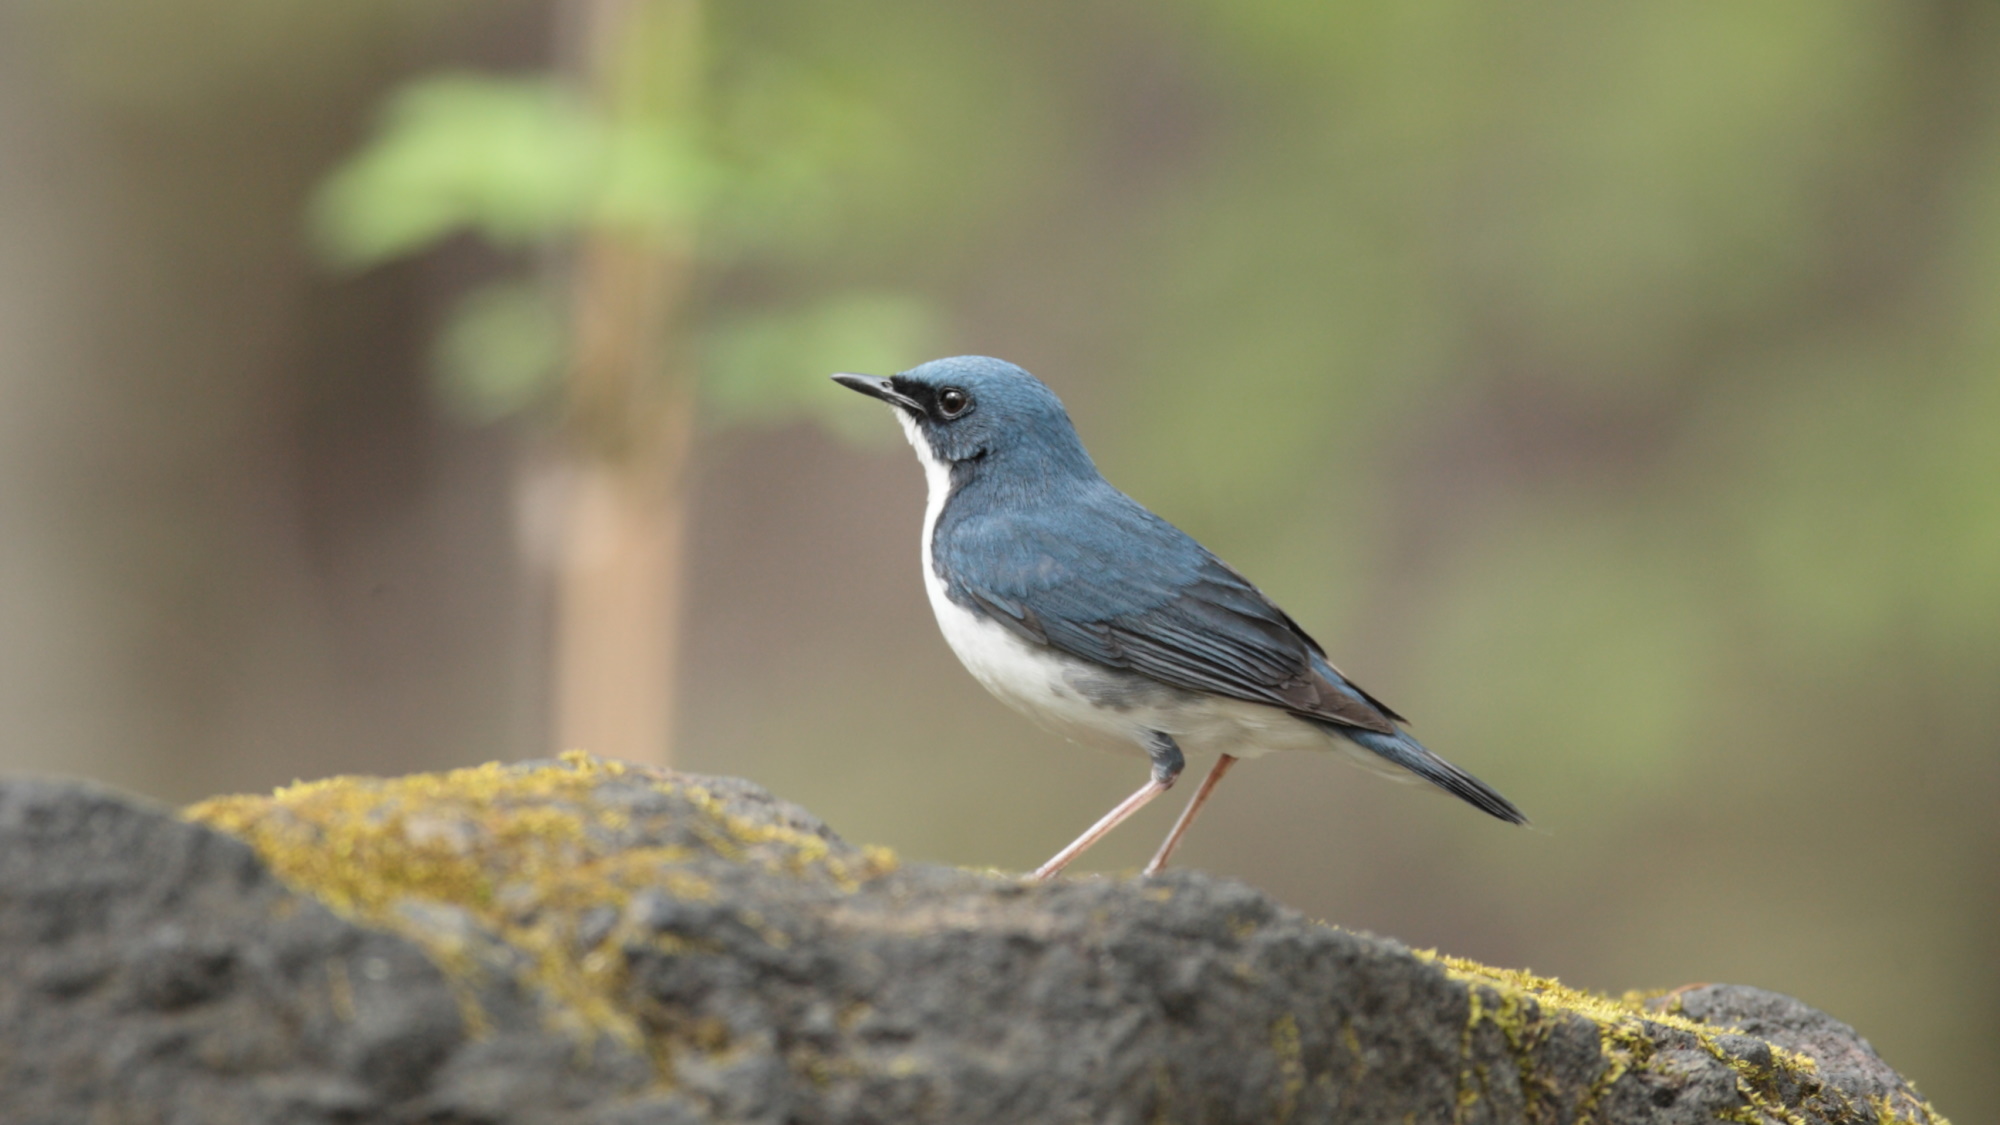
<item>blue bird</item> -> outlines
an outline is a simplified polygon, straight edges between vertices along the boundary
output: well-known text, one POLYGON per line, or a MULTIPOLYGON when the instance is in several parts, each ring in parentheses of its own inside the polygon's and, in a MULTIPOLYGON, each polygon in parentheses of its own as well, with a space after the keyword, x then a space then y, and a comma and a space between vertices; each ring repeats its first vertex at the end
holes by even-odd
POLYGON ((1187 754, 1216 753, 1217 760, 1145 870, 1150 875, 1164 866, 1216 784, 1237 760, 1281 749, 1340 750, 1377 773, 1430 782, 1504 821, 1526 825, 1527 817, 1491 787, 1425 748, 1400 728, 1401 716, 1343 676, 1312 638, 1250 582, 1183 532, 1115 488, 1100 475, 1058 397, 1026 370, 987 356, 931 361, 889 378, 837 373, 834 381, 891 405, 926 472, 928 497, 921 542, 923 577, 942 635, 969 672, 997 698, 1066 737, 1110 749, 1143 751, 1151 761, 1150 780, 1034 873, 1051 879, 1085 850, 1176 782, 1187 754))

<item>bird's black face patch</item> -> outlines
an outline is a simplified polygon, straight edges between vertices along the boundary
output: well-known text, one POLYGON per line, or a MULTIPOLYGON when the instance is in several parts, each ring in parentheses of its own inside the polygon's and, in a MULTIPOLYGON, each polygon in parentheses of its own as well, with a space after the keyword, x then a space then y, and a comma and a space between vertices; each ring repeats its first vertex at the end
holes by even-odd
POLYGON ((936 456, 945 461, 953 463, 975 460, 987 455, 998 436, 994 431, 995 421, 980 410, 980 395, 958 382, 943 382, 898 375, 889 380, 896 392, 914 404, 914 409, 904 408, 936 456))
POLYGON ((916 404, 916 412, 923 421, 936 425, 955 423, 973 413, 978 404, 970 390, 960 386, 935 384, 899 375, 888 380, 896 392, 916 404))

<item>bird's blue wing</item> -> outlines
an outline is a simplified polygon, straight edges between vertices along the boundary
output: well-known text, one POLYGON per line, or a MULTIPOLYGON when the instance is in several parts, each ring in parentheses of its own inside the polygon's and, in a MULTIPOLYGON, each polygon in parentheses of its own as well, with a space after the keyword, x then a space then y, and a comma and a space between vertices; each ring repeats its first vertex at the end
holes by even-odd
POLYGON ((992 618, 1030 640, 1096 663, 1136 672, 1175 687, 1236 698, 1363 730, 1392 734, 1400 717, 1334 670, 1314 640, 1248 581, 1172 525, 1105 484, 1101 490, 1055 507, 1010 506, 1009 514, 953 518, 949 506, 937 526, 932 552, 950 598, 992 618))

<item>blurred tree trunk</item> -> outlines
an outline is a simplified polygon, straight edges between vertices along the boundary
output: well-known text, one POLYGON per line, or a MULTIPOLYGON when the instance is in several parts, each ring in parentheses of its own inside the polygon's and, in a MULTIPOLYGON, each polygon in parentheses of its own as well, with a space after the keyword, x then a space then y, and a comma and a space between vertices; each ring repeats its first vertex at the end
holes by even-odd
MULTIPOLYGON (((571 263, 573 349, 566 390, 564 523, 555 561, 554 732, 558 749, 581 748, 602 755, 665 765, 671 756, 686 509, 686 474, 693 431, 694 376, 688 350, 674 341, 690 280, 692 231, 657 224, 594 226, 584 233, 571 263)), ((573 75, 612 127, 660 127, 689 118, 699 79, 699 6, 696 0, 569 0, 557 9, 573 75)))

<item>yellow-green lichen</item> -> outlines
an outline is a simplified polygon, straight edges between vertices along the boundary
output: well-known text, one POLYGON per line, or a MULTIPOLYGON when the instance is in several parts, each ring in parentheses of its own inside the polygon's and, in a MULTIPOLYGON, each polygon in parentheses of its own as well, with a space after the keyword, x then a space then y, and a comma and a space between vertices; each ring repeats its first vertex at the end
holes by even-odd
MULTIPOLYGON (((1416 955, 1439 965, 1451 977, 1467 986, 1469 1013, 1461 1038, 1461 1054, 1467 1064, 1460 1074, 1459 1115, 1487 1093, 1486 1071, 1471 1064, 1473 1037, 1481 1023, 1493 1023, 1505 1039, 1518 1068, 1527 1119, 1541 1120, 1540 1108, 1554 1087, 1537 1073, 1534 1053, 1561 1017, 1580 1017, 1595 1026, 1604 1067, 1578 1106, 1576 1121, 1593 1122, 1601 1100, 1618 1078, 1649 1063, 1658 1047, 1653 1038, 1662 1027, 1683 1032, 1735 1073, 1737 1089, 1745 1104, 1728 1117, 1757 1125, 1805 1125, 1805 1118, 1776 1098, 1779 1080, 1790 1079, 1810 1095, 1829 1095, 1843 1102, 1847 1099, 1819 1083, 1817 1063, 1809 1057, 1770 1043, 1771 1063, 1762 1067, 1726 1050, 1720 1039, 1734 1031, 1687 1018, 1675 1000, 1662 1007, 1648 1007, 1648 1002, 1668 993, 1628 993, 1618 999, 1565 986, 1558 981, 1518 970, 1500 969, 1430 951, 1418 951, 1416 955)), ((1950 1125, 1929 1106, 1912 1099, 1910 1125, 1950 1125)))
POLYGON ((1490 1023, 1500 1031, 1514 1060, 1526 1118, 1539 1121, 1541 1102, 1553 1085, 1538 1074, 1533 1064, 1534 1052, 1546 1038, 1552 1025, 1542 1015, 1540 1006, 1524 994, 1488 989, 1475 985, 1468 989, 1469 1015, 1461 1033, 1461 1057, 1470 1064, 1460 1072, 1458 1103, 1461 1112, 1490 1094, 1490 1072, 1484 1064, 1471 1065, 1474 1034, 1482 1023, 1490 1023))
POLYGON ((1877 1096, 1869 1098, 1869 1106, 1876 1114, 1876 1125, 1949 1125, 1925 1103, 1906 1098, 1906 1105, 1898 1106, 1887 1096, 1877 1096))
MULTIPOLYGON (((648 889, 695 902, 715 898, 715 887, 684 866, 694 853, 685 847, 631 846, 629 813, 592 801, 596 788, 611 779, 631 779, 687 799, 701 814, 678 824, 716 853, 737 860, 753 856, 774 871, 825 876, 846 890, 895 866, 885 849, 864 849, 858 859, 835 855, 819 836, 732 816, 713 793, 676 778, 570 752, 559 764, 531 770, 490 763, 476 768, 390 779, 343 777, 285 787, 270 795, 213 798, 187 810, 186 816, 247 841, 281 879, 355 921, 403 934, 420 944, 461 992, 472 1029, 478 1031, 482 1014, 470 995, 483 970, 462 937, 423 923, 423 906, 457 909, 530 960, 529 982, 547 1000, 552 1019, 574 1032, 607 1034, 657 1056, 621 997, 626 969, 620 941, 605 941, 583 951, 579 931, 586 915, 608 909, 623 913, 632 895, 648 889)), ((767 941, 782 941, 784 936, 748 915, 744 920, 767 941)), ((337 1010, 351 991, 344 980, 328 980, 337 1010)), ((642 935, 651 945, 676 946, 672 936, 642 935)))
POLYGON ((1297 1108, 1299 1097, 1306 1085, 1306 1069, 1304 1064, 1300 1030, 1296 1018, 1290 1013, 1285 1013, 1274 1022, 1271 1031, 1272 1049, 1277 1061, 1280 1080, 1280 1099, 1275 1120, 1281 1125, 1290 1121, 1297 1108))

